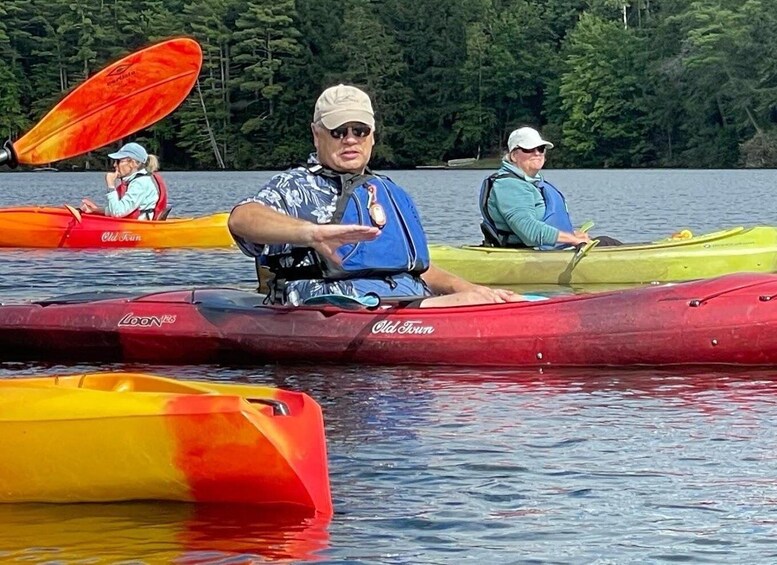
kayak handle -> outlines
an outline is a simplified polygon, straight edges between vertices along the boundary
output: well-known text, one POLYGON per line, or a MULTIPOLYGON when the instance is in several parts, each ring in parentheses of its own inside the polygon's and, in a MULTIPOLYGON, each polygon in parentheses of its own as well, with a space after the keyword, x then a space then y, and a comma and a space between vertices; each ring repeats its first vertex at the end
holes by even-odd
POLYGON ((246 401, 253 404, 260 404, 264 405, 269 406, 273 409, 273 416, 289 416, 291 413, 287 404, 284 403, 284 402, 273 399, 255 398, 246 398, 246 401))
POLYGON ((578 247, 573 257, 571 264, 573 269, 588 253, 588 252, 599 244, 599 239, 594 239, 589 241, 584 244, 576 246, 578 247))
POLYGON ((68 204, 63 205, 71 214, 78 223, 82 223, 82 215, 80 211, 72 206, 68 204))

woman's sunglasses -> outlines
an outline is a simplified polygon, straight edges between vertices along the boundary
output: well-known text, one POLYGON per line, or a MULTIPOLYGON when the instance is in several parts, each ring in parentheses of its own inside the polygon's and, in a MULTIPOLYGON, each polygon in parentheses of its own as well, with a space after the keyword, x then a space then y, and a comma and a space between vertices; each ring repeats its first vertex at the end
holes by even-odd
POLYGON ((544 154, 546 150, 546 146, 543 145, 541 146, 530 149, 526 149, 522 147, 519 147, 520 151, 524 153, 529 154, 536 152, 541 153, 539 154, 544 154))
POLYGON ((354 137, 360 138, 364 138, 370 135, 371 131, 372 131, 370 127, 366 125, 362 125, 350 126, 344 125, 334 129, 328 130, 332 138, 337 139, 343 139, 349 134, 349 130, 354 137))

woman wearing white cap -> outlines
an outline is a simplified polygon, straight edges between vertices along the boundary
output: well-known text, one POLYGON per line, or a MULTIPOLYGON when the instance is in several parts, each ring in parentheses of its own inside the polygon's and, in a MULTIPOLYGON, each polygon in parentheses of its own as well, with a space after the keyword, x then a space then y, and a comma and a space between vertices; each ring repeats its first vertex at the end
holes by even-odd
MULTIPOLYGON (((483 181, 480 197, 480 206, 483 219, 482 228, 488 244, 506 247, 533 247, 541 249, 561 248, 578 245, 590 241, 588 234, 574 229, 562 193, 543 178, 540 172, 545 163, 546 149, 555 147, 552 143, 543 139, 538 131, 530 127, 521 127, 511 133, 508 140, 508 150, 498 171, 483 181)), ((600 238, 600 244, 620 244, 617 240, 610 238, 600 238)))
POLYGON ((157 157, 149 154, 140 144, 132 142, 124 145, 117 152, 107 155, 113 162, 113 170, 105 175, 107 202, 106 208, 101 208, 87 198, 82 199, 81 211, 88 213, 100 213, 109 216, 145 220, 160 219, 167 206, 167 188, 162 178, 157 172, 159 165, 157 157))

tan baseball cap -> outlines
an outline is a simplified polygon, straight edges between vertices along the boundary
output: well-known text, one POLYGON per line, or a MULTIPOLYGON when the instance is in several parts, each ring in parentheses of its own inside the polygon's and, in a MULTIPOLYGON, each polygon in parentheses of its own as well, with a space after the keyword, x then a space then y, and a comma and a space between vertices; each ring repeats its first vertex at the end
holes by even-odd
POLYGON ((320 122, 328 129, 334 129, 349 122, 358 122, 369 126, 374 129, 375 125, 374 114, 370 98, 365 92, 353 86, 339 84, 339 85, 328 88, 320 95, 315 105, 313 121, 320 122))

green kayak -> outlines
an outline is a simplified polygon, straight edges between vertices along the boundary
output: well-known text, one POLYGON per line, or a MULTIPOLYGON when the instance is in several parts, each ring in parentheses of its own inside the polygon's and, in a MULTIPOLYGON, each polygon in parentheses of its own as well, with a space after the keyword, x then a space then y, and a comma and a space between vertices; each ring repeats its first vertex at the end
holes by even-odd
POLYGON ((607 285, 644 284, 654 282, 674 282, 713 277, 740 271, 763 272, 777 272, 777 227, 758 226, 749 228, 739 227, 707 234, 682 238, 669 238, 653 242, 609 247, 591 247, 582 253, 573 249, 567 250, 538 251, 533 249, 514 249, 473 246, 454 247, 442 245, 430 245, 432 264, 475 283, 491 285, 582 285, 586 284, 607 285))

